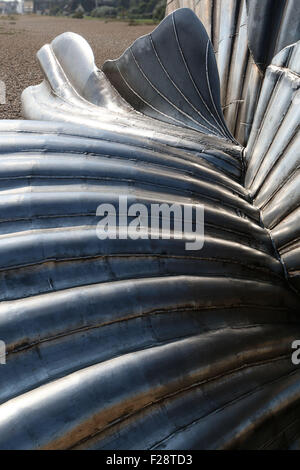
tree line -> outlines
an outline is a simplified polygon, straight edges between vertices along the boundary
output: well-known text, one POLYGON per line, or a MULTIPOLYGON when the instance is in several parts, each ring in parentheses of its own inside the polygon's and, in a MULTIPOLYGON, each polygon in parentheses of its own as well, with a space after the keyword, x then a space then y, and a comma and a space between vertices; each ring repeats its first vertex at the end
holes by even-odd
POLYGON ((149 19, 158 21, 162 20, 165 14, 166 0, 69 0, 66 4, 66 0, 57 0, 52 6, 49 14, 70 14, 79 18, 83 16, 84 14, 96 17, 111 18, 130 19, 149 19))

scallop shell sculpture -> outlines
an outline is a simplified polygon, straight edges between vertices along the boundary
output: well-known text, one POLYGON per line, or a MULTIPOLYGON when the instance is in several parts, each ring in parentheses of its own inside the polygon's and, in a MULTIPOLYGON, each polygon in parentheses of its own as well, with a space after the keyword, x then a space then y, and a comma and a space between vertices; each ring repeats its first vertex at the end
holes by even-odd
MULTIPOLYGON (((239 112, 228 110, 223 118, 224 79, 220 83, 213 47, 202 23, 189 8, 173 11, 152 33, 137 40, 119 59, 106 62, 101 70, 97 69, 91 49, 82 37, 67 32, 39 51, 38 58, 45 75, 44 83, 25 90, 22 98, 25 121, 0 121, 1 234, 0 239, 0 338, 6 345, 5 365, 0 363, 0 449, 267 449, 298 448, 300 431, 300 368, 291 361, 293 341, 300 339, 299 300, 300 283, 299 168, 299 125, 300 43, 289 44, 268 62, 255 106, 246 142, 240 140, 239 112), (161 227, 161 239, 97 239, 96 229, 99 219, 96 214, 99 203, 118 205, 119 196, 126 197, 129 204, 177 204, 182 208, 204 206, 205 240, 202 250, 186 251, 187 238, 167 240, 161 227), (230 116, 237 120, 234 128, 230 116)), ((229 88, 239 83, 241 71, 224 46, 217 57, 221 77, 226 68, 229 88)), ((239 51, 238 40, 248 47, 253 15, 242 7, 238 25, 248 24, 248 33, 231 38, 231 50, 239 51)), ((210 7, 221 2, 196 2, 196 14, 200 4, 210 7)), ((287 22, 291 1, 281 19, 287 22)), ((218 33, 213 20, 209 32, 218 33)), ((168 10, 180 5, 169 1, 168 10)), ((256 71, 256 62, 246 67, 256 71)))

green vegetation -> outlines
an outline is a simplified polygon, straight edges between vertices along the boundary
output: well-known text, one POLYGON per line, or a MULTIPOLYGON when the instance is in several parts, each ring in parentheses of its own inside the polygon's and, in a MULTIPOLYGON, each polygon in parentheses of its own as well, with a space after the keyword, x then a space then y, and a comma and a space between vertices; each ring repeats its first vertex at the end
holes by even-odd
POLYGON ((118 14, 118 12, 116 8, 104 5, 103 5, 92 10, 91 15, 92 17, 101 18, 116 18, 118 14))
POLYGON ((157 22, 162 20, 165 14, 166 0, 68 0, 67 4, 65 0, 57 0, 53 5, 50 11, 50 15, 70 15, 75 18, 81 18, 84 16, 90 16, 94 18, 129 20, 129 24, 138 24, 148 22, 157 22))
POLYGON ((166 0, 118 0, 117 2, 119 11, 124 14, 128 17, 134 19, 145 18, 152 19, 160 21, 164 17, 166 4, 166 0))

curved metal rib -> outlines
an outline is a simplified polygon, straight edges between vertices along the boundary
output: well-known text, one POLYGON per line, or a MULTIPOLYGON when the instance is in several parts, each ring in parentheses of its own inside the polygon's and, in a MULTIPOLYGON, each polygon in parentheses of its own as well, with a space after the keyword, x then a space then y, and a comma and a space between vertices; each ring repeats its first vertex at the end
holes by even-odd
POLYGON ((220 89, 218 73, 212 46, 206 31, 194 13, 188 9, 182 9, 168 16, 152 33, 137 40, 119 59, 106 62, 102 69, 107 77, 124 99, 136 109, 146 115, 180 125, 194 128, 203 132, 210 133, 232 139, 226 127, 222 113, 220 102, 220 89), (188 32, 186 27, 187 23, 189 27, 188 32))

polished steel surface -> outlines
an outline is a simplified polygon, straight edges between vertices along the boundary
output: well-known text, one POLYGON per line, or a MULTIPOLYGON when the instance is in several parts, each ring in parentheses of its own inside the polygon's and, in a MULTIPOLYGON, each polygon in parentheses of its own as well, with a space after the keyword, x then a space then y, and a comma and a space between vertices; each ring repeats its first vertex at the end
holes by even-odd
POLYGON ((270 230, 270 234, 276 246, 287 273, 289 280, 293 287, 300 291, 300 211, 299 207, 300 197, 300 181, 299 177, 300 153, 300 141, 299 137, 300 117, 300 41, 296 44, 285 48, 273 59, 272 64, 268 67, 247 148, 245 150, 245 155, 247 162, 247 169, 245 181, 256 206, 261 210, 262 220, 266 228, 270 230))
POLYGON ((204 25, 212 41, 219 69, 221 85, 221 101, 225 119, 230 130, 238 141, 246 145, 249 137, 266 68, 271 62, 273 57, 285 47, 292 44, 300 39, 300 0, 168 0, 167 5, 167 15, 178 8, 185 7, 191 8, 198 16, 204 25))
POLYGON ((252 205, 244 187, 215 167, 198 153, 166 145, 128 139, 121 134, 101 133, 89 127, 64 123, 25 121, 1 121, 0 126, 1 158, 1 281, 0 330, 7 347, 7 364, 0 368, 0 447, 22 449, 59 448, 218 448, 271 446, 280 436, 268 425, 271 415, 279 427, 290 425, 297 409, 299 397, 299 372, 290 359, 291 342, 300 334, 299 299, 286 285, 282 264, 277 258, 268 233, 261 225, 259 210, 252 205), (205 245, 200 252, 186 252, 183 240, 97 240, 95 211, 99 202, 115 202, 119 194, 127 194, 130 202, 160 202, 205 205, 206 231, 205 245))
MULTIPOLYGON (((38 58, 45 75, 44 83, 23 91, 23 110, 27 121, 0 121, 0 177, 1 181, 0 244, 0 338, 7 346, 6 365, 0 365, 0 449, 245 449, 297 447, 300 430, 300 368, 291 362, 292 342, 300 337, 297 245, 299 241, 297 133, 299 126, 298 82, 299 78, 299 44, 283 50, 267 69, 247 148, 238 144, 227 129, 221 110, 218 73, 211 44, 201 23, 192 11, 184 8, 167 17, 153 33, 137 40, 119 59, 107 62, 101 71, 95 67, 93 53, 83 37, 67 32, 39 51, 38 58), (96 235, 96 209, 101 202, 116 204, 120 195, 127 196, 129 203, 176 203, 182 206, 205 205, 205 243, 201 251, 186 251, 184 239, 99 240, 96 235)), ((240 70, 233 64, 227 75, 238 78, 230 82, 233 90, 238 87, 240 70)), ((245 48, 235 52, 242 60, 245 48)), ((201 2, 209 10, 210 1, 201 2)))

